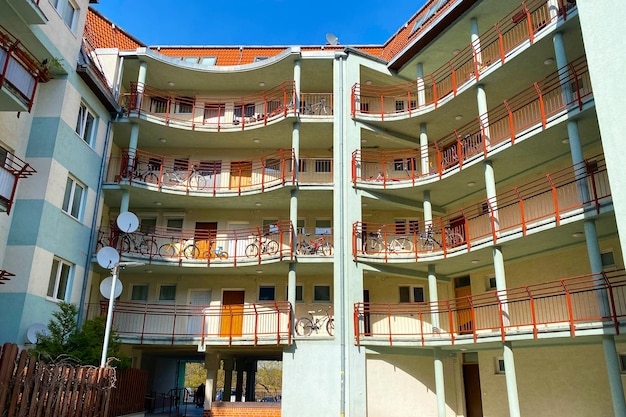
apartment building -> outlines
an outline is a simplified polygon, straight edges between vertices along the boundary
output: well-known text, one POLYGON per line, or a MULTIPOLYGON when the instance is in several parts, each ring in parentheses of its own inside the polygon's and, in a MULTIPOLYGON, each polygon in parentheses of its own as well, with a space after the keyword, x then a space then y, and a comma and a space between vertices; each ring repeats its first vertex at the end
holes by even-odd
POLYGON ((0 327, 0 340, 29 347, 35 339, 37 331, 45 327, 60 300, 82 305, 92 261, 89 248, 96 225, 100 186, 111 114, 117 114, 119 108, 90 54, 91 48, 83 42, 83 29, 90 1, 59 0, 49 1, 3 0, 0 4, 0 128, 1 180, 0 253, 1 274, 0 311, 5 319, 0 327))
MULTIPOLYGON (((623 154, 619 146, 623 86, 617 75, 626 51, 619 19, 626 6, 617 0, 596 4, 590 0, 430 0, 382 45, 339 45, 332 36, 318 46, 147 46, 94 9, 78 8, 77 25, 86 16, 84 55, 104 74, 116 102, 90 90, 73 65, 37 87, 32 111, 20 110, 20 132, 4 134, 22 144, 6 143, 34 172, 21 181, 7 222, 3 268, 15 274, 2 288, 0 308, 23 312, 3 338, 23 341, 30 325, 44 321, 58 299, 80 303, 85 317, 106 313, 107 301, 101 294, 101 283, 111 272, 96 263, 96 251, 111 245, 129 265, 118 273, 123 287, 115 303, 113 324, 135 366, 148 370, 150 398, 159 399, 181 386, 182 364, 200 360, 207 368, 205 416, 266 414, 288 416, 626 416, 622 378, 626 354, 622 326, 626 305, 622 235, 626 234, 623 154), (254 391, 257 363, 269 360, 282 362, 281 402, 259 403, 254 391), (82 139, 74 125, 84 106, 97 122, 92 141, 82 139), (217 389, 218 370, 224 370, 223 392, 233 392, 232 402, 217 389), (66 190, 80 194, 77 214, 66 190), (105 103, 120 105, 115 118, 105 103)), ((64 18, 64 9, 42 0, 43 29, 64 18)), ((51 55, 69 60, 83 40, 68 36, 51 55)))

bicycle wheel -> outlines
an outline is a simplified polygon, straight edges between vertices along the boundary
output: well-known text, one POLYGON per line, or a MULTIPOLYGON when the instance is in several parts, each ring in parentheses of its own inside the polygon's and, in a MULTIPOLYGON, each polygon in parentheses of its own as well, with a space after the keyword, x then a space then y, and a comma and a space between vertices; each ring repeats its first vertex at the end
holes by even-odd
POLYGON ((431 252, 434 248, 434 240, 430 237, 420 237, 419 240, 419 247, 420 251, 424 251, 431 252))
POLYGON ((334 319, 330 317, 326 324, 326 328, 327 332, 330 336, 333 336, 334 328, 334 319))
POLYGON ((174 257, 178 255, 175 245, 169 243, 165 243, 167 244, 164 244, 159 247, 158 254, 162 257, 174 257))
POLYGON ((332 253, 332 245, 328 242, 324 242, 318 249, 318 254, 322 255, 323 256, 330 256, 332 253))
POLYGON ((228 255, 229 256, 227 252, 226 252, 223 251, 219 253, 219 258, 222 259, 228 259, 228 255))
POLYGON ((186 259, 195 259, 199 257, 200 255, 200 249, 194 244, 189 244, 184 248, 183 253, 186 259))
POLYGON ((154 249, 155 245, 153 241, 150 239, 144 239, 141 243, 139 247, 139 250, 142 255, 150 255, 154 253, 154 249))
POLYGON ((271 254, 276 254, 279 250, 279 243, 274 240, 269 240, 265 245, 265 247, 266 253, 271 254))
POLYGON ((257 257, 259 252, 259 247, 255 244, 250 244, 246 247, 245 252, 246 256, 251 258, 253 257, 257 257))
POLYGON ((463 243, 463 238, 459 233, 455 232, 448 232, 446 236, 446 243, 448 247, 454 247, 459 245, 463 243))
POLYGON ((373 252, 383 252, 385 249, 384 243, 382 240, 376 239, 371 239, 370 242, 369 249, 370 247, 373 252))
POLYGON ((411 252, 412 250, 412 243, 409 239, 405 237, 400 237, 402 238, 397 238, 392 240, 390 244, 390 250, 394 252, 411 252))
POLYGON ((132 246, 131 239, 127 236, 123 236, 121 244, 121 251, 124 252, 131 252, 132 246))
POLYGON ((189 188, 196 190, 201 190, 205 188, 206 184, 205 178, 201 175, 196 173, 197 174, 192 174, 190 178, 189 179, 189 188))
POLYGON ((308 318, 304 317, 297 320, 295 326, 295 331, 297 335, 302 336, 307 336, 311 335, 313 327, 312 321, 308 318))
POLYGON ((158 182, 158 176, 153 172, 148 172, 143 176, 142 180, 147 183, 153 184, 157 184, 158 182))

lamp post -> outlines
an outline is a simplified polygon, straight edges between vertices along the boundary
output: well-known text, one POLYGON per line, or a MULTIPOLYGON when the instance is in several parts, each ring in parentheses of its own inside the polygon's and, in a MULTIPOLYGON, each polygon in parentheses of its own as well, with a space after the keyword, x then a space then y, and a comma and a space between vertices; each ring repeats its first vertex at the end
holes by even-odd
POLYGON ((105 367, 106 365, 107 354, 112 324, 112 317, 114 302, 118 277, 120 269, 127 267, 140 266, 145 265, 140 262, 116 262, 111 270, 112 274, 112 278, 108 306, 107 318, 105 328, 105 333, 103 343, 102 353, 100 367, 105 367))
MULTIPOLYGON (((102 267, 110 270, 112 274, 110 285, 110 289, 105 287, 109 284, 105 284, 106 278, 101 284, 100 290, 103 296, 107 297, 107 291, 108 289, 108 308, 100 367, 106 367, 107 354, 112 323, 112 319, 114 300, 121 292, 121 281, 118 292, 118 277, 120 269, 131 267, 144 265, 144 263, 131 261, 124 262, 120 262, 120 255, 117 249, 110 246, 105 246, 99 250, 96 256, 98 264, 102 267)), ((139 221, 136 215, 130 212, 123 212, 117 218, 117 224, 120 230, 125 233, 131 233, 137 230, 139 221)))

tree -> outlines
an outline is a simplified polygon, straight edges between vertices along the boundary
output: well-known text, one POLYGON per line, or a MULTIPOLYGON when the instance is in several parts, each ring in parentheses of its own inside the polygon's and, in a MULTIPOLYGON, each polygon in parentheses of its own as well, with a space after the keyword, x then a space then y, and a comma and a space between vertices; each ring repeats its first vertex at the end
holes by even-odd
POLYGON ((282 363, 278 361, 259 361, 257 367, 256 381, 257 389, 260 387, 268 394, 266 395, 277 399, 282 390, 282 363))
MULTIPOLYGON (((47 363, 54 363, 71 361, 81 365, 91 365, 98 366, 100 362, 103 338, 104 338, 106 317, 97 317, 84 323, 82 329, 78 328, 77 316, 78 310, 76 306, 62 301, 59 305, 59 310, 52 314, 53 318, 49 321, 47 334, 38 334, 38 340, 34 352, 40 359, 47 363)), ((120 352, 121 343, 112 329, 107 356, 108 358, 115 357, 119 361, 118 368, 123 369, 130 367, 130 359, 120 352)))

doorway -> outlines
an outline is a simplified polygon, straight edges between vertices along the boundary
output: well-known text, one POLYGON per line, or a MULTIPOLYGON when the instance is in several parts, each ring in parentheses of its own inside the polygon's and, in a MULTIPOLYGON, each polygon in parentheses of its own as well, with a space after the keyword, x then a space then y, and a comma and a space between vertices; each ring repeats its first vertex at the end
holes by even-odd
POLYGON ((471 285, 470 276, 458 278, 455 279, 455 298, 457 310, 457 320, 458 332, 462 334, 468 333, 472 333, 474 329, 472 315, 471 305, 469 299, 471 295, 471 285))
POLYGON ((231 164, 230 178, 229 189, 238 189, 251 186, 252 182, 252 162, 248 161, 232 161, 231 164))
POLYGON ((371 336, 371 323, 370 318, 369 305, 370 299, 369 290, 363 290, 364 316, 364 323, 363 321, 364 329, 364 335, 367 336, 371 336))
POLYGON ((210 250, 215 248, 215 240, 217 232, 217 222, 196 222, 195 227, 194 242, 199 249, 200 254, 197 258, 202 259, 206 259, 207 257, 214 258, 215 254, 210 250))
MULTIPOLYGON (((189 294, 189 305, 194 306, 209 306, 211 301, 211 290, 191 290, 189 294)), ((203 317, 201 316, 192 315, 188 320, 187 333, 192 336, 201 337, 206 334, 207 330, 204 324, 203 317)))
POLYGON ((243 290, 227 290, 223 292, 220 334, 221 337, 238 337, 242 336, 243 320, 243 316, 245 293, 243 290))
POLYGON ((464 388, 465 399, 466 417, 483 417, 479 367, 478 361, 476 353, 467 353, 463 355, 463 363, 462 367, 464 388))

